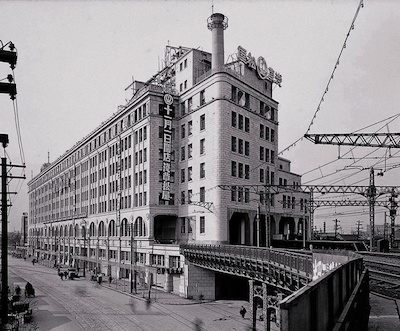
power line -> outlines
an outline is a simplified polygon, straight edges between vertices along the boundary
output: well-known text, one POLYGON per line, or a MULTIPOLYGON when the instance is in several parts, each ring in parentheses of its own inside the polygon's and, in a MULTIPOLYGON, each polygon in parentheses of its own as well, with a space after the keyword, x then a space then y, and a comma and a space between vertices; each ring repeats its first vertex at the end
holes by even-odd
MULTIPOLYGON (((355 22, 359 13, 360 9, 364 7, 363 0, 361 0, 357 8, 353 19, 342 46, 338 56, 336 62, 323 93, 316 110, 308 127, 305 134, 308 134, 312 127, 317 116, 321 108, 321 106, 327 93, 328 93, 330 84, 334 77, 335 72, 339 65, 342 54, 347 45, 348 40, 351 32, 355 27, 355 22)), ((298 139, 293 143, 278 153, 279 156, 294 146, 303 139, 304 135, 298 139)))

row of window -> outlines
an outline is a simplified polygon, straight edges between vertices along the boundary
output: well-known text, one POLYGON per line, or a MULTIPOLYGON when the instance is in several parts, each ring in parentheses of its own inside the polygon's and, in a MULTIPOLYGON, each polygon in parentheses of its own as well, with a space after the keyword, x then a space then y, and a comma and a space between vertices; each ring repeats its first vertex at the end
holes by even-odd
MULTIPOLYGON (((240 106, 249 109, 251 108, 251 95, 248 93, 241 90, 235 86, 231 85, 231 101, 235 102, 236 103, 240 106)), ((262 101, 261 102, 260 100, 259 105, 258 113, 262 116, 272 121, 275 121, 276 115, 276 110, 272 107, 271 107, 262 101)))
POLYGON ((259 157, 260 161, 270 162, 270 163, 274 164, 275 162, 275 153, 274 151, 267 148, 265 148, 262 146, 260 146, 259 151, 259 157))
MULTIPOLYGON (((285 209, 295 209, 296 203, 296 198, 292 196, 283 195, 282 202, 282 207, 285 209)), ((300 210, 302 211, 304 210, 307 214, 307 206, 308 202, 307 199, 302 199, 301 197, 300 202, 300 210)))
MULTIPOLYGON (((203 163, 200 163, 199 174, 199 178, 201 179, 205 178, 206 174, 205 165, 204 161, 203 163)), ((187 180, 188 182, 192 180, 193 178, 193 167, 191 166, 190 165, 187 169, 187 180)), ((186 180, 186 169, 184 168, 182 169, 181 170, 181 183, 184 183, 186 180)))
POLYGON ((232 161, 231 162, 231 176, 234 177, 242 178, 246 179, 250 179, 250 167, 248 164, 244 164, 240 162, 232 161))
POLYGON ((231 126, 240 130, 244 131, 248 133, 250 132, 250 119, 247 117, 234 111, 232 111, 231 114, 231 126))
MULTIPOLYGON (((186 191, 181 191, 180 202, 182 205, 188 203, 189 205, 192 201, 193 193, 192 189, 187 190, 187 194, 186 195, 186 191)), ((200 187, 199 196, 199 202, 206 202, 205 199, 205 187, 200 187)))
POLYGON ((187 59, 184 60, 184 61, 180 63, 180 71, 181 71, 185 68, 187 67, 187 59))
MULTIPOLYGON (((61 172, 73 165, 83 157, 94 151, 109 140, 110 140, 122 132, 125 127, 129 127, 132 125, 131 118, 134 115, 128 114, 126 119, 120 121, 120 123, 111 128, 101 134, 83 147, 78 150, 71 156, 61 162, 45 175, 37 180, 37 181, 31 184, 31 188, 34 189, 49 181, 61 172)), ((118 143, 114 144, 108 148, 108 153, 110 158, 118 154, 118 147, 121 152, 130 148, 132 144, 131 137, 130 135, 121 140, 120 146, 118 143)), ((96 166, 98 161, 97 156, 93 156, 87 161, 81 163, 82 169, 75 166, 72 172, 76 171, 77 173, 73 174, 69 174, 69 177, 79 174, 79 171, 87 171, 90 165, 91 168, 96 166)), ((147 126, 135 131, 135 143, 137 143, 147 139, 147 126)), ((146 109, 146 103, 134 111, 135 122, 143 117, 147 114, 146 109)), ((98 154, 99 163, 107 161, 107 149, 106 149, 98 154)), ((67 174, 63 174, 64 177, 67 174)))
POLYGON ((269 169, 265 169, 260 168, 259 171, 259 181, 262 183, 273 185, 274 185, 275 179, 275 174, 273 171, 269 171, 269 169))
POLYGON ((275 130, 271 128, 271 130, 268 126, 264 126, 263 124, 260 124, 260 130, 259 135, 261 139, 265 139, 266 141, 275 142, 275 130))
POLYGON ((250 156, 250 143, 247 141, 240 138, 234 137, 236 136, 231 136, 231 151, 235 153, 237 153, 241 155, 250 156))
MULTIPOLYGON (((190 113, 192 111, 193 107, 193 97, 191 97, 181 103, 180 104, 180 116, 184 116, 186 113, 190 113)), ((206 103, 205 96, 205 90, 201 90, 199 94, 199 106, 201 106, 205 104, 206 103)), ((182 91, 183 89, 179 90, 182 91)), ((186 87, 183 88, 186 89, 186 87)))

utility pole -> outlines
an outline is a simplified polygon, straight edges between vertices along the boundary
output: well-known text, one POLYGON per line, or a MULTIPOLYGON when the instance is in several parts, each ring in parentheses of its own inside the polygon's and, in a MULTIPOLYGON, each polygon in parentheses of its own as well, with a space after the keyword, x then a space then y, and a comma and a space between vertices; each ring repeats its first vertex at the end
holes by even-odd
POLYGON ((384 229, 383 230, 384 234, 384 238, 382 239, 386 240, 386 218, 387 214, 388 213, 384 212, 384 229))
POLYGON ((334 224, 335 223, 334 227, 335 235, 335 239, 337 239, 338 229, 339 228, 338 223, 339 223, 341 222, 337 219, 333 220, 334 224))
POLYGON ((362 228, 361 223, 362 225, 362 221, 360 220, 358 220, 356 224, 357 226, 357 239, 361 238, 360 237, 360 229, 362 228))
MULTIPOLYGON (((7 224, 7 217, 8 219, 7 210, 7 183, 6 158, 1 158, 1 170, 2 175, 1 186, 2 190, 1 203, 2 225, 2 235, 1 256, 2 266, 1 264, 2 278, 1 307, 1 316, 2 326, 6 325, 8 321, 8 274, 7 245, 8 241, 7 224)), ((2 136, 6 136, 6 140, 2 140, 3 147, 7 147, 6 146, 8 142, 8 138, 7 134, 2 136)))
POLYGON ((389 199, 390 205, 390 211, 389 213, 391 221, 390 228, 391 226, 390 239, 390 246, 392 249, 394 245, 395 233, 395 222, 396 212, 398 205, 395 199, 398 195, 395 193, 394 189, 392 189, 391 196, 389 199))
MULTIPOLYGON (((7 201, 7 177, 7 162, 6 158, 1 158, 1 207, 2 223, 1 230, 2 228, 1 261, 2 262, 1 269, 1 279, 2 283, 1 300, 1 322, 2 330, 8 323, 8 256, 7 252, 8 236, 7 224, 8 220, 7 210, 8 206, 7 201)), ((11 69, 15 68, 17 57, 13 43, 9 42, 0 48, 0 62, 9 62, 11 69), (10 51, 4 50, 4 49, 8 44, 10 51)), ((12 84, 13 78, 12 74, 7 76, 9 83, 0 82, 0 93, 8 93, 13 101, 15 99, 16 91, 16 85, 12 84)), ((6 134, 0 134, 0 142, 5 149, 9 142, 8 135, 6 134)))
POLYGON ((257 205, 256 222, 256 247, 260 247, 260 204, 257 200, 257 205))
POLYGON ((374 169, 372 166, 370 169, 370 174, 369 187, 366 195, 369 202, 369 208, 370 230, 370 251, 373 251, 374 244, 375 228, 375 207, 376 193, 375 180, 374 173, 374 169))

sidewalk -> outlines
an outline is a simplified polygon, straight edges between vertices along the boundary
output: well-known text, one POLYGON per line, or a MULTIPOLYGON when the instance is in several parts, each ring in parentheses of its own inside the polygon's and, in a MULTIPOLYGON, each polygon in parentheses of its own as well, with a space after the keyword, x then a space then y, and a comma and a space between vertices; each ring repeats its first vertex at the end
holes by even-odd
POLYGON ((374 293, 370 293, 370 303, 371 309, 369 318, 368 331, 395 331, 400 330, 400 300, 393 299, 385 296, 378 295, 374 293))
MULTIPOLYGON (((176 294, 170 292, 166 292, 162 290, 152 287, 150 294, 150 298, 152 302, 157 302, 158 304, 173 305, 189 305, 205 303, 210 301, 205 300, 201 300, 189 299, 182 297, 176 294)), ((130 286, 129 282, 124 282, 120 280, 114 281, 110 284, 106 281, 102 282, 101 286, 117 291, 124 294, 129 295, 141 300, 147 300, 149 295, 148 287, 143 287, 137 288, 137 293, 130 293, 130 286)))

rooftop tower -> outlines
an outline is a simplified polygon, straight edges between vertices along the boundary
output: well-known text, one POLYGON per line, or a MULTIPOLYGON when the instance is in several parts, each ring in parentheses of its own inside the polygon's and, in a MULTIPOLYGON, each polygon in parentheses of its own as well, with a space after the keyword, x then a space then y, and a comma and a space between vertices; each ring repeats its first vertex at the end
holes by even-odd
POLYGON ((228 18, 220 13, 214 13, 207 19, 207 23, 208 29, 212 30, 212 69, 216 69, 221 68, 224 64, 224 31, 228 26, 228 18))

